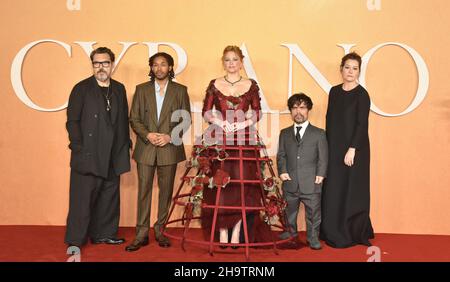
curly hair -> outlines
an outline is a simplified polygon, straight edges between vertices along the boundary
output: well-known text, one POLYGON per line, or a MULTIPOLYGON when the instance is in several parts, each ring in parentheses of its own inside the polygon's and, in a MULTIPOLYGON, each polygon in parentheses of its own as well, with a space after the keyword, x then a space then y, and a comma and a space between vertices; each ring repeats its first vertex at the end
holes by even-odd
POLYGON ((165 58, 170 68, 171 66, 172 68, 169 72, 169 80, 172 80, 175 76, 174 69, 173 71, 174 64, 174 60, 172 56, 167 53, 163 52, 158 52, 150 57, 149 60, 150 71, 149 75, 152 82, 153 81, 155 80, 155 74, 153 73, 152 66, 154 62, 157 57, 161 57, 165 58))
POLYGON ((290 97, 287 102, 289 110, 291 111, 293 107, 297 105, 301 105, 304 102, 308 110, 311 110, 313 106, 313 103, 310 97, 305 94, 300 92, 300 93, 295 94, 290 97))

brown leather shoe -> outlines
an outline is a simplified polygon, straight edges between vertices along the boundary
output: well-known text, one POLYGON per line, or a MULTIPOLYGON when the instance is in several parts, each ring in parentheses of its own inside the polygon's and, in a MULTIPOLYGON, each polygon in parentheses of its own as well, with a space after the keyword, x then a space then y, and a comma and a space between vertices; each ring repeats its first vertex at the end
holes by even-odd
POLYGON ((170 240, 167 237, 163 236, 159 236, 157 239, 159 246, 163 248, 167 248, 171 246, 170 240))
POLYGON ((139 250, 141 247, 146 246, 149 244, 149 239, 150 238, 146 237, 142 240, 135 239, 130 245, 126 246, 125 250, 129 252, 133 252, 139 250))
POLYGON ((297 250, 301 248, 301 245, 298 239, 299 238, 295 238, 291 240, 286 242, 279 245, 279 249, 293 249, 297 250))

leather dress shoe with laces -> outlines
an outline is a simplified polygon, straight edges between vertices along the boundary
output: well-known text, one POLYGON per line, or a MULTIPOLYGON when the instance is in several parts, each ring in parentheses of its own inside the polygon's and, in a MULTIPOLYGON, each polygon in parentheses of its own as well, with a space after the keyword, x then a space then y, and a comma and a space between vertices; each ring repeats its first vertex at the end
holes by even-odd
POLYGON ((135 239, 130 245, 126 246, 125 250, 129 252, 133 252, 139 250, 141 247, 146 246, 149 244, 149 240, 147 236, 146 238, 145 238, 141 240, 135 239))
POLYGON ((301 247, 300 243, 294 240, 295 241, 289 241, 279 245, 279 248, 282 249, 290 249, 297 250, 301 248, 301 247))
POLYGON ((95 239, 91 239, 91 243, 94 244, 107 244, 116 245, 123 244, 125 241, 125 239, 121 238, 99 238, 95 239))
POLYGON ((159 236, 159 237, 155 239, 157 240, 160 247, 167 248, 171 246, 170 240, 167 237, 163 236, 159 236))

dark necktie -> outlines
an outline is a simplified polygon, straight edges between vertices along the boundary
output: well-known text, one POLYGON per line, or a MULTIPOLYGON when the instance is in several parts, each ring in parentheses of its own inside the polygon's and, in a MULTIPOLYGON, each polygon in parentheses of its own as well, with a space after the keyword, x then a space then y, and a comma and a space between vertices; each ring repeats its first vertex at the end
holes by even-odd
POLYGON ((300 131, 302 127, 301 126, 297 126, 299 127, 296 127, 297 132, 296 133, 296 139, 299 144, 301 140, 301 138, 300 131))

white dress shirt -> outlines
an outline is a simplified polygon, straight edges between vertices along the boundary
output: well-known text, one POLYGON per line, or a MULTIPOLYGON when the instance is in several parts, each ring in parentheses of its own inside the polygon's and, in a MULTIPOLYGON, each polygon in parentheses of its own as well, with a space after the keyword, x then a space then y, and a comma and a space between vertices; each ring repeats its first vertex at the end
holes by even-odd
POLYGON ((303 136, 307 127, 308 127, 309 123, 309 121, 306 121, 301 124, 294 123, 294 135, 298 134, 297 133, 297 127, 301 126, 302 127, 300 131, 300 135, 302 139, 303 137, 303 136))
POLYGON ((168 82, 166 83, 163 91, 164 95, 160 95, 161 88, 159 84, 155 81, 155 93, 157 109, 157 118, 159 122, 160 115, 162 108, 164 100, 166 93, 168 82))

